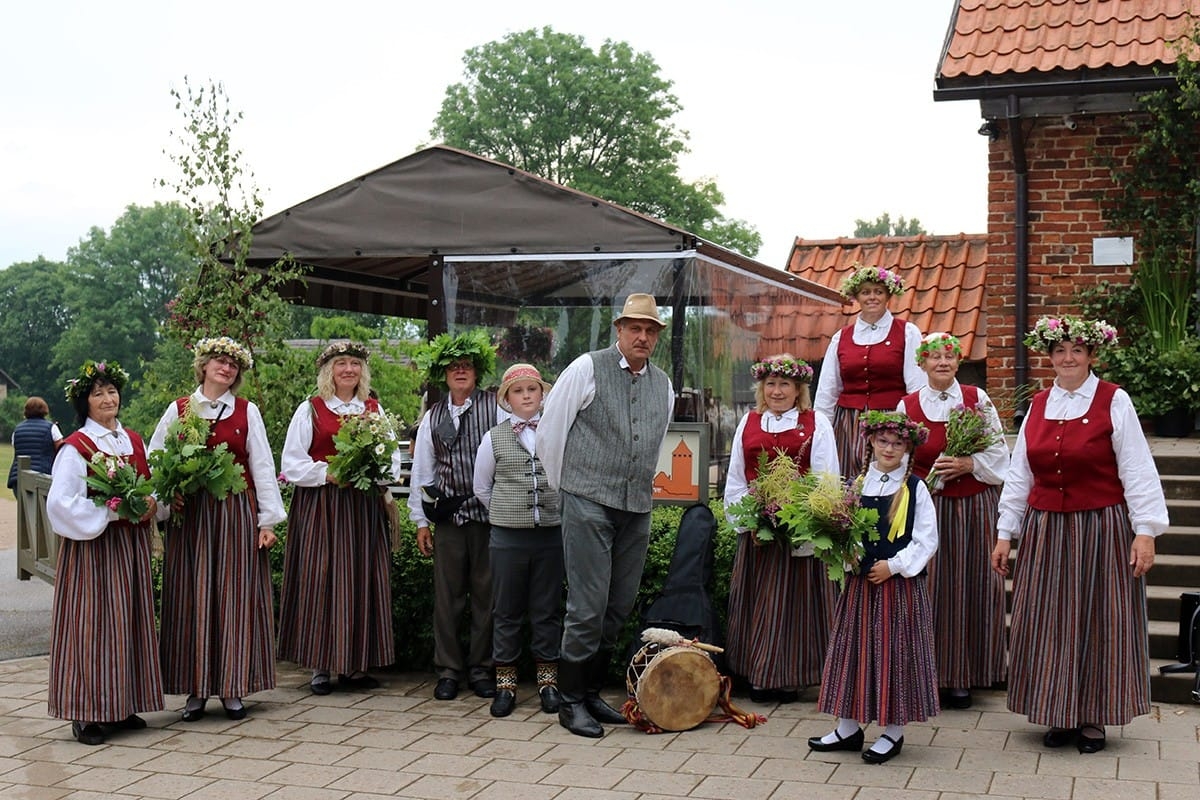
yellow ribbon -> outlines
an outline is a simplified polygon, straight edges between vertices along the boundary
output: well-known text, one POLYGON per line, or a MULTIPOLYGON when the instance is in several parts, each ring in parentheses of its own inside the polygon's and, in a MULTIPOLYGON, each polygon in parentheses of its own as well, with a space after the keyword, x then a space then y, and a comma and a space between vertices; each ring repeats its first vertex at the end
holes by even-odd
POLYGON ((900 489, 901 495, 899 504, 893 517, 888 535, 888 542, 894 542, 898 536, 904 532, 907 515, 907 510, 909 502, 909 490, 906 483, 900 489))

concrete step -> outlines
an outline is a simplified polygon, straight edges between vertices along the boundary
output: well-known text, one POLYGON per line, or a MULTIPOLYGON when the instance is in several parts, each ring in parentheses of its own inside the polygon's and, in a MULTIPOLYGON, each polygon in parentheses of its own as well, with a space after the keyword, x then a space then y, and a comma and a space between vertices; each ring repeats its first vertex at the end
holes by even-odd
MULTIPOLYGON (((1200 475, 1193 474, 1173 475, 1165 475, 1160 473, 1160 481, 1163 486, 1165 496, 1168 501, 1177 500, 1200 500, 1200 475)), ((1195 469, 1200 469, 1200 460, 1193 465, 1195 469)))
POLYGON ((1172 524, 1167 530, 1156 539, 1156 555, 1187 555, 1200 556, 1200 526, 1185 526, 1172 524))
POLYGON ((1148 615, 1151 620, 1172 621, 1179 621, 1180 595, 1186 591, 1200 591, 1200 587, 1191 588, 1171 586, 1147 585, 1147 597, 1148 615))
POLYGON ((1200 526, 1200 499, 1193 500, 1179 499, 1172 499, 1167 502, 1169 522, 1173 526, 1180 526, 1191 527, 1200 526))
POLYGON ((1197 686, 1195 672, 1186 673, 1160 674, 1160 667, 1177 663, 1173 660, 1151 659, 1151 696, 1153 701, 1157 703, 1166 703, 1185 704, 1200 702, 1200 697, 1192 695, 1197 686))

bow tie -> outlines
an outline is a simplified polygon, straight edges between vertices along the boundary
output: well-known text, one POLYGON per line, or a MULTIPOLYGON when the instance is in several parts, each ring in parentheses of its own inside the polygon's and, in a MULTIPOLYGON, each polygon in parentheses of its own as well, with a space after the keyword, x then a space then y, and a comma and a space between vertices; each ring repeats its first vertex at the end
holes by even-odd
POLYGON ((520 421, 513 423, 513 429, 514 433, 519 435, 524 429, 528 428, 532 430, 536 430, 538 426, 538 420, 530 420, 528 421, 520 421))

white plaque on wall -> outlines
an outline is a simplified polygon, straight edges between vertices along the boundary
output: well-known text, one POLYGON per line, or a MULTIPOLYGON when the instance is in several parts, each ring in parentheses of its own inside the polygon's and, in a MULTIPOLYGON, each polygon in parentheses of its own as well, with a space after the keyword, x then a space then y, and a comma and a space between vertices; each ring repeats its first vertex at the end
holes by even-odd
POLYGON ((1133 262, 1133 237, 1103 237, 1093 239, 1093 265, 1098 266, 1130 266, 1133 262))

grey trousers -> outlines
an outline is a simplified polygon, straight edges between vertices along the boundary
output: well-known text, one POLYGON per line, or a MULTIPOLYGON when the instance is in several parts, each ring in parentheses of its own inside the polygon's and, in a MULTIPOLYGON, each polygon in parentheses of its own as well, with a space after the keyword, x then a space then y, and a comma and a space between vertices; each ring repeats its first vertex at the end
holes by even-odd
POLYGON ((600 651, 612 649, 636 599, 648 547, 651 514, 630 512, 608 507, 566 492, 560 492, 565 569, 568 589, 561 654, 562 659, 575 662, 587 661, 600 651))
POLYGON ((446 522, 436 524, 434 535, 434 625, 434 665, 439 677, 473 681, 490 675, 492 663, 491 573, 488 548, 490 525, 473 521, 461 526, 446 522), (470 622, 469 645, 465 658, 458 636, 458 627, 469 600, 470 622))
POLYGON ((558 525, 532 528, 507 528, 493 525, 491 529, 490 550, 493 590, 493 657, 496 664, 511 665, 518 660, 521 650, 521 628, 523 620, 528 616, 531 630, 531 651, 536 661, 557 661, 563 628, 563 591, 564 573, 561 529, 558 525))

